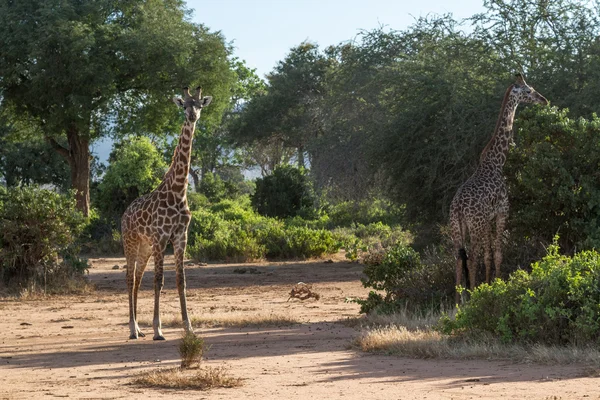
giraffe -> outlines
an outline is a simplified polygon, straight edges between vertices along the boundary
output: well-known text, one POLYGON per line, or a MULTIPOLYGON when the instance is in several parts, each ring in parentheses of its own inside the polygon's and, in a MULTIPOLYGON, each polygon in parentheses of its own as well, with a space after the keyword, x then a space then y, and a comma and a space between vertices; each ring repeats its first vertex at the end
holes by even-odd
POLYGON ((201 110, 210 104, 212 96, 201 97, 201 87, 197 88, 193 97, 186 86, 183 99, 176 96, 173 101, 185 110, 185 118, 178 144, 174 152, 172 162, 161 183, 155 190, 133 201, 122 216, 122 234, 127 265, 126 277, 129 300, 129 319, 130 339, 146 336, 140 331, 137 321, 137 303, 138 291, 146 266, 152 254, 154 261, 154 287, 155 291, 153 320, 154 340, 165 340, 161 330, 160 309, 160 294, 164 284, 163 269, 164 252, 168 242, 172 243, 175 255, 176 279, 184 327, 187 332, 193 332, 187 312, 186 297, 186 286, 183 259, 187 242, 187 230, 191 218, 186 195, 192 143, 196 121, 200 118, 201 110))
MULTIPOLYGON (((501 241, 509 210, 508 195, 502 170, 507 158, 508 151, 513 139, 513 123, 517 106, 521 103, 536 103, 545 105, 549 103, 545 98, 526 83, 522 75, 518 74, 515 83, 509 86, 505 94, 496 126, 492 138, 481 153, 479 166, 474 173, 457 191, 450 206, 450 229, 457 258, 456 271, 456 285, 460 286, 464 270, 467 283, 472 291, 476 285, 476 273, 478 258, 483 250, 486 270, 486 282, 490 283, 492 258, 491 251, 492 232, 494 219, 496 223, 494 246, 495 277, 500 277, 500 268, 502 261, 501 241), (467 234, 470 240, 470 250, 468 258, 465 246, 467 234)), ((456 292, 456 304, 461 296, 456 292)))

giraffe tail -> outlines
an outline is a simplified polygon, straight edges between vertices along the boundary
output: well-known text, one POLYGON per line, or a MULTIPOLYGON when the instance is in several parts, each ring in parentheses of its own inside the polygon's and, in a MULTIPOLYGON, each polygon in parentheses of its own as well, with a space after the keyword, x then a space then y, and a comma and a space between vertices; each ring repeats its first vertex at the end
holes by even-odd
POLYGON ((462 267, 466 282, 466 288, 469 288, 470 286, 469 272, 467 267, 467 263, 468 257, 465 248, 460 248, 458 252, 459 257, 462 261, 462 267))

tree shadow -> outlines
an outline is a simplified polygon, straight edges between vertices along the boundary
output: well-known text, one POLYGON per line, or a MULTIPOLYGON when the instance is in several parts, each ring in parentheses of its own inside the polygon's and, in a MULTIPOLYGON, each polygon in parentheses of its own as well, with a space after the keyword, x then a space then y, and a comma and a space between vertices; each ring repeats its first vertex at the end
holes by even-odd
MULTIPOLYGON (((292 362, 307 359, 318 383, 365 379, 374 382, 400 383, 414 381, 431 381, 432 385, 442 388, 529 381, 534 382, 548 382, 554 379, 571 379, 580 376, 576 366, 560 367, 517 364, 509 362, 478 360, 432 360, 412 359, 386 355, 364 353, 349 346, 357 330, 334 322, 321 322, 296 325, 288 327, 262 329, 252 328, 220 328, 206 329, 199 333, 209 347, 207 359, 234 362, 241 359, 272 357, 291 357, 292 362), (319 353, 327 353, 326 357, 319 357, 319 353)), ((0 361, 4 368, 31 369, 79 368, 92 366, 93 376, 89 379, 109 379, 129 377, 132 373, 153 366, 179 366, 178 346, 181 329, 165 329, 166 341, 153 341, 150 334, 136 341, 116 339, 114 334, 110 337, 95 339, 84 345, 79 344, 68 349, 48 352, 43 350, 51 346, 64 345, 64 343, 42 343, 36 346, 40 351, 30 347, 21 352, 8 345, 0 345, 0 361)))

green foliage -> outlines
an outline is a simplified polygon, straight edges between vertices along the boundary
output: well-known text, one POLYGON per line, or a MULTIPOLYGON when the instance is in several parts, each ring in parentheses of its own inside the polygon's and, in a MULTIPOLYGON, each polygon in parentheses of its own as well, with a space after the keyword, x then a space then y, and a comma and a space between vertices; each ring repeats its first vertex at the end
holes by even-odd
POLYGON ((586 251, 578 253, 572 257, 560 256, 558 245, 550 245, 546 257, 532 265, 531 273, 521 270, 517 271, 511 275, 508 281, 495 280, 491 285, 483 284, 474 290, 469 301, 459 309, 455 321, 445 321, 444 328, 447 332, 474 332, 485 331, 497 336, 506 342, 514 342, 581 345, 586 344, 599 345, 600 321, 600 269, 600 254, 594 251, 586 251))
POLYGON ((105 174, 98 187, 97 205, 103 217, 117 221, 132 201, 156 188, 161 181, 167 167, 161 155, 147 137, 131 137, 115 144, 109 159, 109 164, 105 174))
POLYGON ((73 246, 84 225, 84 218, 75 208, 73 198, 51 191, 32 186, 11 188, 3 193, 0 210, 0 279, 6 284, 12 282, 29 287, 33 285, 51 282, 56 279, 83 273, 87 268, 87 262, 75 258, 73 246), (63 257, 64 261, 59 263, 59 257, 63 257))
POLYGON ((228 197, 232 197, 232 193, 227 190, 232 188, 227 186, 225 182, 221 179, 219 175, 213 174, 212 172, 208 172, 204 174, 204 175, 197 188, 197 192, 203 194, 211 202, 218 202, 228 197))
POLYGON ((123 246, 121 238, 121 232, 115 228, 115 221, 107 219, 106 217, 101 217, 96 209, 91 209, 82 233, 78 239, 78 243, 81 249, 82 253, 90 255, 115 255, 123 253, 123 246))
POLYGON ((251 197, 252 205, 259 214, 271 217, 277 217, 282 218, 300 215, 309 215, 313 213, 313 208, 315 200, 309 180, 304 170, 287 165, 276 168, 272 175, 262 178, 258 178, 256 182, 256 189, 254 193, 251 197))
POLYGON ((334 238, 331 232, 326 230, 317 230, 304 227, 283 227, 273 224, 257 232, 261 242, 266 246, 266 257, 279 259, 319 257, 328 254, 335 253, 339 248, 339 244, 334 238))
POLYGON ((107 0, 84 2, 73 0, 31 1, 25 2, 0 1, 0 76, 1 108, 14 107, 38 126, 55 151, 66 159, 71 169, 71 183, 77 190, 78 207, 87 215, 89 208, 89 143, 95 139, 112 134, 126 135, 134 133, 163 135, 178 131, 181 121, 181 111, 164 100, 174 89, 187 85, 194 87, 201 83, 204 90, 215 98, 211 105, 203 114, 199 129, 213 129, 220 121, 225 110, 230 107, 230 94, 236 79, 229 57, 232 50, 220 32, 211 32, 204 26, 192 23, 184 2, 177 0, 162 1, 152 0, 113 1, 107 0))
POLYGON ((202 209, 192 212, 192 219, 189 229, 188 253, 192 258, 202 261, 224 260, 229 261, 248 261, 266 258, 272 259, 317 257, 336 252, 339 248, 339 242, 334 239, 334 235, 329 231, 321 229, 313 229, 305 226, 293 225, 288 226, 281 220, 261 216, 252 210, 246 197, 239 200, 224 200, 212 206, 208 209, 202 209))
POLYGON ((404 212, 403 208, 389 201, 377 198, 360 201, 344 201, 326 205, 323 211, 330 217, 326 226, 330 228, 343 227, 348 227, 354 224, 361 224, 366 225, 380 222, 386 225, 393 226, 403 222, 404 212))
POLYGON ((371 291, 367 299, 356 300, 361 306, 361 313, 377 312, 382 313, 393 313, 407 308, 411 310, 419 311, 438 306, 453 293, 453 285, 447 283, 452 281, 453 271, 444 265, 439 265, 423 262, 419 254, 409 246, 400 243, 383 252, 364 258, 365 265, 364 272, 366 278, 361 279, 364 287, 374 289, 379 292, 371 291))
POLYGON ((600 248, 600 176, 598 172, 600 164, 600 119, 594 116, 590 119, 568 117, 568 110, 545 108, 531 108, 523 111, 517 122, 516 147, 511 151, 506 167, 506 173, 512 211, 510 222, 510 228, 518 246, 532 237, 536 242, 551 243, 554 234, 560 233, 560 246, 569 253, 576 249, 600 248))

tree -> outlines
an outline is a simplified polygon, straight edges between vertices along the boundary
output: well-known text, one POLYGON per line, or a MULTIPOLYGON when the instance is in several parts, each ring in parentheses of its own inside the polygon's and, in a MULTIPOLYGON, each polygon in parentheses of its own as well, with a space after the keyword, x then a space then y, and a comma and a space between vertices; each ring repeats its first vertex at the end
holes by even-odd
POLYGON ((283 146, 295 150, 298 167, 307 167, 307 161, 305 160, 307 143, 318 134, 320 129, 319 104, 325 93, 325 81, 328 68, 328 59, 321 54, 317 45, 305 42, 293 48, 283 61, 279 62, 273 71, 267 78, 268 82, 266 91, 258 93, 251 101, 244 105, 243 113, 232 126, 231 133, 236 143, 244 145, 253 145, 261 141, 263 147, 265 142, 271 142, 277 137, 283 146))
POLYGON ((315 202, 314 197, 310 183, 303 169, 287 165, 276 168, 273 174, 266 177, 257 179, 255 192, 251 196, 251 203, 258 213, 266 216, 284 218, 298 215, 302 213, 311 213, 315 202))
POLYGON ((90 141, 110 133, 172 133, 181 117, 168 101, 168 95, 184 86, 201 84, 216 100, 202 120, 206 126, 219 124, 220 115, 229 103, 229 92, 233 79, 228 58, 231 50, 219 33, 211 33, 204 26, 190 23, 190 13, 181 0, 120 1, 102 0, 91 2, 63 0, 17 2, 2 0, 0 4, 0 81, 1 107, 13 107, 26 115, 39 126, 48 142, 69 164, 72 185, 76 190, 77 207, 87 215, 89 209, 90 141))
POLYGON ((109 164, 101 182, 98 187, 97 205, 103 216, 118 222, 121 216, 131 202, 142 195, 147 194, 159 185, 167 168, 162 156, 147 137, 129 137, 120 142, 115 143, 114 148, 109 157, 109 164))

